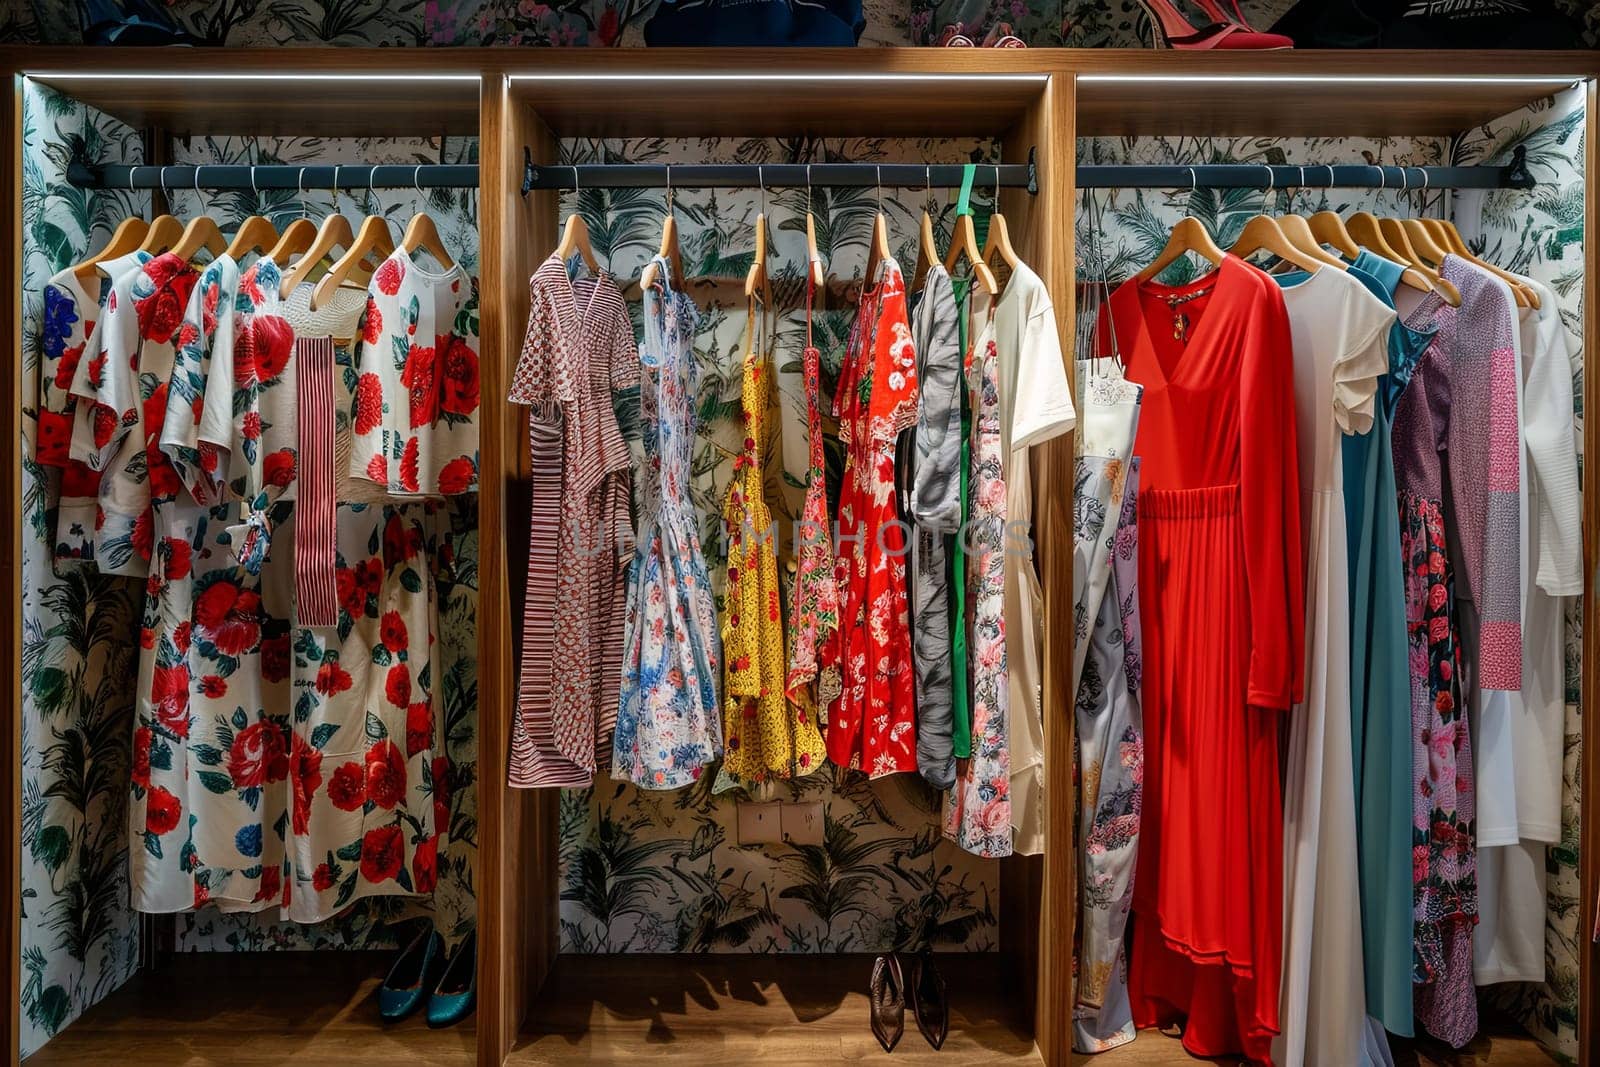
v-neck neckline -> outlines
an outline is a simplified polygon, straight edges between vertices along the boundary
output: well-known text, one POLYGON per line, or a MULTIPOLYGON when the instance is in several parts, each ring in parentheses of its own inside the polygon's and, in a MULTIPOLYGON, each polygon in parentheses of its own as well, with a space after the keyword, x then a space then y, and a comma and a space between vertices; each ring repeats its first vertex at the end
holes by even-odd
POLYGON ((1150 371, 1165 387, 1178 384, 1197 351, 1202 351, 1215 328, 1212 323, 1226 307, 1217 302, 1238 269, 1247 265, 1231 254, 1226 254, 1220 264, 1202 276, 1177 286, 1169 286, 1149 280, 1130 280, 1130 296, 1138 321, 1138 337, 1149 357, 1150 371), (1169 366, 1163 358, 1145 306, 1145 295, 1171 295, 1205 291, 1208 286, 1212 289, 1206 300, 1205 311, 1195 323, 1191 335, 1183 348, 1174 353, 1173 363, 1169 366))

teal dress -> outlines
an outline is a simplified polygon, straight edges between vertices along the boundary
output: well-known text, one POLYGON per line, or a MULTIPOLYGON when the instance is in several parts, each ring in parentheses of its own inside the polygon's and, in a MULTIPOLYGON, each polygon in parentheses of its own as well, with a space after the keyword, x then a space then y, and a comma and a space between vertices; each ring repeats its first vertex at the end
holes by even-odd
MULTIPOLYGON (((1390 431, 1395 408, 1413 369, 1431 339, 1432 332, 1413 329, 1397 318, 1389 337, 1390 372, 1380 379, 1372 429, 1364 434, 1341 437, 1348 552, 1352 742, 1367 1011, 1391 1033, 1413 1037, 1412 748, 1410 713, 1411 696, 1398 508, 1390 431)), ((1363 250, 1348 272, 1392 309, 1403 267, 1363 250)), ((1273 276, 1284 286, 1306 279, 1302 271, 1273 276)))

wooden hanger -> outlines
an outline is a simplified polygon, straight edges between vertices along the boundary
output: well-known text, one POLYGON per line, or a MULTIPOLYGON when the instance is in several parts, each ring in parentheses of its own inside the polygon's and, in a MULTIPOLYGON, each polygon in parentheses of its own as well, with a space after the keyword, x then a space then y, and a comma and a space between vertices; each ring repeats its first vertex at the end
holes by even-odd
MULTIPOLYGON (((191 263, 201 251, 208 251, 213 258, 222 255, 226 250, 228 244, 214 219, 202 214, 190 220, 179 239, 168 251, 191 263)), ((194 190, 199 195, 202 166, 194 167, 194 190)))
POLYGON ((1314 273, 1325 265, 1321 260, 1300 249, 1289 241, 1275 218, 1260 213, 1249 220, 1229 250, 1229 254, 1245 259, 1257 252, 1265 251, 1285 262, 1314 273))
POLYGON ((1442 264, 1444 257, 1450 253, 1436 242, 1426 226, 1415 218, 1380 219, 1380 228, 1387 223, 1398 224, 1405 232, 1414 250, 1428 262, 1436 267, 1442 264))
POLYGON ((807 248, 807 257, 812 284, 819 288, 825 286, 826 278, 824 267, 818 250, 814 216, 810 211, 808 206, 805 229, 807 248))
MULTIPOLYGON (((657 255, 668 262, 672 277, 672 283, 680 287, 684 284, 681 256, 681 249, 674 210, 674 196, 671 181, 671 165, 666 166, 665 214, 661 240, 657 255)), ((647 289, 656 283, 658 272, 658 265, 653 259, 641 272, 640 283, 641 290, 647 289)))
MULTIPOLYGON (((295 263, 285 268, 280 288, 280 298, 286 299, 295 288, 308 279, 319 265, 337 249, 349 249, 356 243, 351 227, 344 214, 335 212, 328 215, 316 232, 314 239, 295 263)), ((287 256, 282 260, 278 260, 278 250, 276 246, 270 254, 274 262, 287 263, 287 256)), ((284 244, 295 227, 292 223, 279 244, 284 244)))
POLYGON ((974 276, 987 294, 994 297, 999 291, 997 280, 976 240, 974 223, 971 214, 962 214, 957 217, 952 234, 952 239, 944 263, 947 272, 953 275, 963 255, 971 265, 974 276))
POLYGON ((1342 271, 1348 269, 1348 265, 1336 255, 1327 251, 1313 233, 1307 220, 1301 215, 1286 213, 1277 219, 1278 226, 1283 235, 1294 247, 1324 265, 1331 266, 1342 271))
POLYGON ((989 218, 985 244, 981 254, 981 261, 987 264, 993 263, 996 256, 1007 265, 1008 270, 1015 271, 1021 262, 1010 241, 1006 220, 1000 212, 996 211, 989 218))
POLYGON ((226 250, 226 254, 238 261, 251 252, 263 253, 276 245, 280 238, 278 231, 266 216, 256 215, 248 218, 240 224, 226 250))
POLYGON ((987 264, 994 264, 996 255, 1006 264, 1008 271, 1013 272, 1020 266, 1021 260, 1010 241, 1007 223, 999 208, 1000 198, 999 167, 995 165, 994 209, 989 219, 985 242, 980 259, 987 264))
POLYGON ((1510 285, 1518 299, 1518 305, 1532 308, 1536 310, 1541 308, 1541 300, 1536 289, 1528 285, 1521 279, 1474 254, 1461 236, 1452 221, 1434 218, 1420 220, 1428 229, 1439 245, 1456 255, 1495 274, 1510 285))
POLYGON ((925 208, 922 214, 919 228, 918 255, 916 265, 910 286, 911 292, 920 289, 929 269, 934 263, 939 262, 933 224, 930 211, 925 208))
POLYGON ((149 229, 149 225, 142 217, 130 216, 119 224, 108 243, 97 252, 71 269, 81 288, 87 291, 97 282, 100 272, 100 264, 129 254, 139 249, 149 229))
POLYGON ((863 287, 869 289, 875 284, 874 280, 879 266, 883 262, 892 258, 887 219, 883 211, 882 202, 881 166, 878 170, 877 195, 878 209, 874 217, 868 256, 863 275, 863 287))
POLYGON ((1427 283, 1425 288, 1404 277, 1404 281, 1416 288, 1437 293, 1452 307, 1459 307, 1461 299, 1458 289, 1423 262, 1407 240, 1404 230, 1398 227, 1383 227, 1380 220, 1366 212, 1357 212, 1349 221, 1350 232, 1368 248, 1407 267, 1409 273, 1414 273, 1427 283))
POLYGON ((191 220, 185 228, 177 243, 169 251, 188 262, 193 261, 201 251, 209 251, 213 258, 226 253, 227 242, 215 221, 208 216, 202 215, 191 220))
POLYGON ((1453 306, 1459 306, 1459 291, 1448 282, 1422 267, 1417 266, 1407 254, 1392 247, 1383 235, 1377 218, 1369 212, 1357 211, 1348 220, 1347 229, 1357 242, 1375 254, 1403 266, 1402 283, 1417 291, 1438 293, 1453 306))
MULTIPOLYGON (((280 238, 279 232, 269 219, 261 214, 251 216, 239 225, 232 240, 227 247, 226 254, 237 261, 242 259, 251 252, 263 253, 276 246, 280 238)), ((255 183, 255 167, 250 168, 252 190, 259 208, 259 191, 255 183)))
POLYGON ((434 221, 427 212, 419 212, 412 217, 402 237, 401 246, 407 253, 413 255, 420 250, 425 250, 447 271, 455 268, 455 262, 445 246, 434 221))
POLYGON ((1338 214, 1330 210, 1316 212, 1308 221, 1308 227, 1319 244, 1332 247, 1348 258, 1353 260, 1360 253, 1360 247, 1351 234, 1338 214))
POLYGON ((173 247, 184 235, 184 227, 181 221, 169 214, 161 214, 151 221, 139 250, 154 256, 165 252, 173 247))
POLYGON ((772 308, 771 290, 768 274, 768 226, 766 212, 759 212, 755 224, 755 248, 753 261, 746 275, 744 290, 747 301, 759 300, 764 308, 772 308))
POLYGON ((567 217, 560 242, 555 250, 556 257, 565 265, 575 253, 579 255, 592 274, 599 274, 600 270, 591 242, 587 225, 581 214, 575 212, 567 217))
POLYGON ((1220 267, 1228 255, 1215 242, 1202 224, 1192 216, 1185 216, 1173 227, 1166 245, 1158 256, 1134 277, 1140 281, 1149 281, 1187 252, 1192 252, 1220 267))
POLYGON ((318 235, 318 227, 307 218, 299 218, 292 221, 282 232, 276 243, 264 255, 268 258, 285 271, 292 260, 306 252, 312 245, 318 235))
MULTIPOLYGON (((366 218, 352 241, 348 242, 346 251, 328 270, 326 274, 317 284, 311 296, 310 307, 315 310, 324 305, 355 270, 359 266, 370 257, 385 259, 397 250, 391 237, 387 219, 382 216, 374 215, 366 218)), ((309 252, 304 259, 311 259, 309 252)))

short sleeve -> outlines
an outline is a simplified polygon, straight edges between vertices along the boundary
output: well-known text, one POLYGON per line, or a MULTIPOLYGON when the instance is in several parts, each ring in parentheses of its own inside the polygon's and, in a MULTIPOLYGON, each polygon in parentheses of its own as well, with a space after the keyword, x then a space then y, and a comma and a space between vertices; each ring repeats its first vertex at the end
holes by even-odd
POLYGON ((137 420, 136 368, 139 346, 139 322, 132 295, 133 281, 143 273, 135 270, 118 281, 110 292, 97 346, 83 353, 73 378, 72 393, 88 402, 76 405, 70 458, 84 463, 91 470, 102 471, 110 464, 124 436, 137 420))
POLYGON ((1076 417, 1052 302, 1047 297, 1034 303, 1023 326, 1012 412, 1010 447, 1015 450, 1046 441, 1072 430, 1076 424, 1076 417))
POLYGON ((1351 305, 1343 316, 1351 342, 1333 364, 1333 406, 1335 422, 1343 434, 1366 434, 1373 426, 1379 381, 1389 368, 1388 337, 1397 314, 1363 288, 1355 287, 1351 293, 1351 305))
POLYGON ((549 405, 555 400, 555 367, 558 362, 559 346, 562 342, 559 315, 548 286, 543 284, 539 272, 530 279, 530 310, 522 348, 514 371, 512 384, 508 396, 510 402, 525 405, 549 405))

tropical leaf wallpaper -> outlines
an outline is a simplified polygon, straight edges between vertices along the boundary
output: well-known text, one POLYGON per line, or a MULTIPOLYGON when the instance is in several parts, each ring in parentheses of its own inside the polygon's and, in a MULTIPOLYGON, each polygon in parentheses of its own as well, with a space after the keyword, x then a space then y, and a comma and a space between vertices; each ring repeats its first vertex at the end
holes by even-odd
MULTIPOLYGON (((943 842, 938 829, 938 796, 912 775, 869 782, 857 774, 836 778, 831 766, 793 787, 779 785, 774 798, 822 802, 826 829, 822 846, 739 847, 734 803, 743 793, 715 795, 710 775, 694 788, 662 795, 607 781, 588 791, 564 793, 561 812, 562 950, 574 952, 845 952, 921 946, 984 951, 997 947, 998 868, 943 842)), ((808 444, 800 357, 806 341, 804 221, 808 192, 797 189, 677 189, 672 196, 689 287, 703 312, 694 346, 699 364, 698 433, 691 497, 702 516, 702 539, 719 596, 726 556, 720 529, 722 502, 743 437, 739 416, 741 358, 748 322, 741 284, 753 257, 755 217, 764 207, 770 225, 769 266, 779 311, 772 326, 779 418, 769 449, 769 498, 781 531, 791 530, 803 493, 808 444)), ((997 143, 985 140, 858 140, 586 140, 565 142, 563 162, 973 162, 996 158, 997 143)), ((876 188, 817 189, 809 197, 829 281, 812 317, 813 337, 823 353, 823 392, 830 403, 880 198, 876 188)), ((563 211, 583 214, 600 264, 628 284, 658 248, 667 195, 660 189, 585 190, 563 196, 563 211)), ((955 210, 947 191, 884 189, 881 195, 897 257, 909 275, 915 264, 917 227, 923 210, 929 209, 944 244, 955 210)), ((836 452, 828 457, 836 483, 844 458, 836 452)))
MULTIPOLYGON (((1573 360, 1575 441, 1582 447, 1584 356, 1582 337, 1584 234, 1583 223, 1584 97, 1577 88, 1468 132, 1451 149, 1459 163, 1508 162, 1514 146, 1524 146, 1529 168, 1541 184, 1536 192, 1478 191, 1456 193, 1455 220, 1473 249, 1498 264, 1545 282, 1557 293, 1573 360)), ((1578 1055, 1579 955, 1583 940, 1593 932, 1594 917, 1581 904, 1578 862, 1582 710, 1580 704, 1582 601, 1572 597, 1567 603, 1565 636, 1567 692, 1561 842, 1547 849, 1546 983, 1500 987, 1502 1003, 1551 1049, 1573 1061, 1578 1055)))
MULTIPOLYGON (((46 513, 46 471, 31 460, 37 413, 25 400, 22 437, 23 666, 21 711, 22 1049, 25 1055, 130 976, 141 960, 139 927, 127 904, 126 801, 133 705, 134 649, 125 636, 137 628, 141 589, 139 582, 70 570, 58 576, 51 565, 52 517, 46 513)), ((23 123, 23 397, 36 397, 42 334, 42 288, 49 277, 108 240, 112 228, 132 210, 144 210, 146 198, 125 193, 92 193, 65 185, 65 167, 78 146, 97 157, 139 161, 142 147, 136 130, 31 82, 25 88, 23 123)))
MULTIPOLYGON (((638 46, 644 43, 643 26, 662 4, 659 0, 346 0, 169 0, 138 6, 164 20, 163 38, 205 45, 258 46, 306 45, 377 46, 513 45, 518 46, 638 46)), ((978 40, 1011 32, 1032 47, 1144 47, 1152 43, 1147 19, 1136 0, 861 0, 862 45, 896 46, 937 44, 948 30, 959 30, 978 40)), ((85 4, 46 0, 14 0, 0 7, 0 39, 74 44, 84 40, 83 6, 98 12, 124 6, 126 1, 85 4)), ((1554 0, 1553 8, 1571 23, 1572 47, 1594 46, 1600 42, 1600 4, 1593 0, 1554 0)), ((1251 25, 1264 30, 1295 5, 1295 0, 1242 0, 1241 9, 1251 25)), ((1207 21, 1196 4, 1178 4, 1198 26, 1207 21)))

